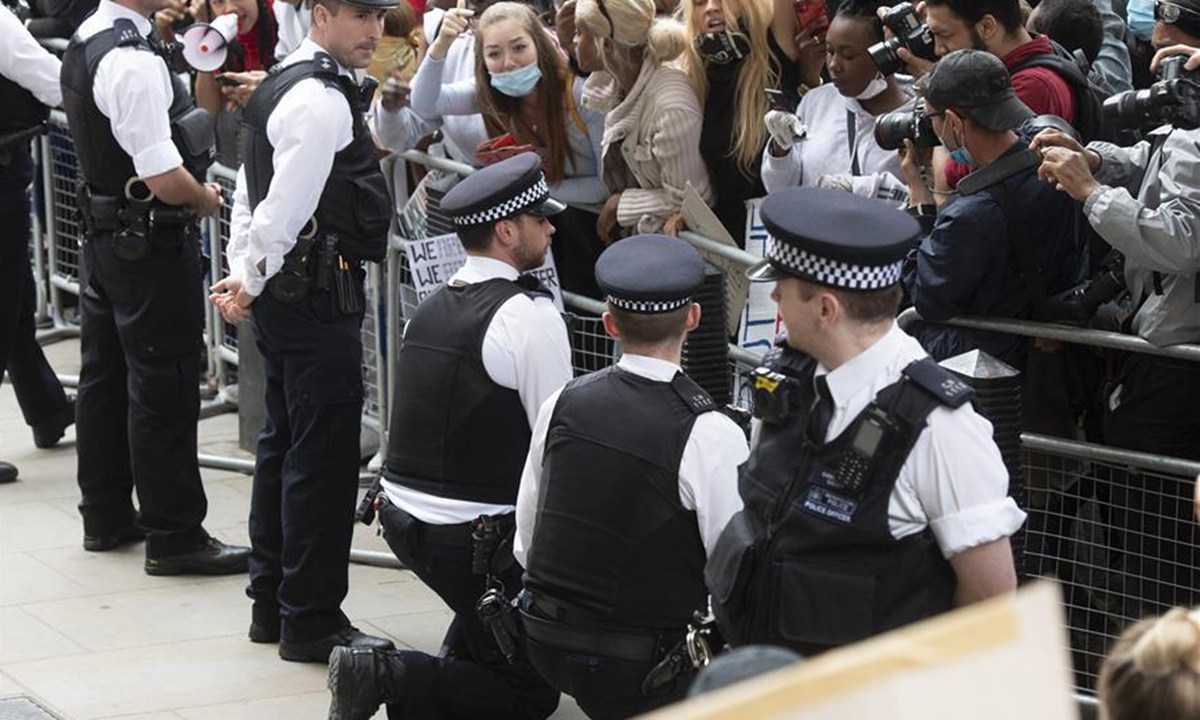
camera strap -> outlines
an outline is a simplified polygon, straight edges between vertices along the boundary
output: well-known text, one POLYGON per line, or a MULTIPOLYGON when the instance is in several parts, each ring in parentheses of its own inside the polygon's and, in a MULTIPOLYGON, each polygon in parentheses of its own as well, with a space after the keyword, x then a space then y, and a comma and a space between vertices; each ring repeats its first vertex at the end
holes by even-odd
POLYGON ((857 177, 862 175, 859 160, 857 153, 857 143, 858 145, 856 116, 852 109, 847 108, 847 128, 849 147, 849 152, 851 163, 851 175, 857 177))

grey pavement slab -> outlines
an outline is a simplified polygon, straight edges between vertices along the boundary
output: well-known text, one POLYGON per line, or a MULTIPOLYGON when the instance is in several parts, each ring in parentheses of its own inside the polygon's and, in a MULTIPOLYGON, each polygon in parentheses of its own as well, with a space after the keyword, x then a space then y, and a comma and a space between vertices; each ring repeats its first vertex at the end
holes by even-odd
MULTIPOLYGON (((250 607, 244 592, 246 578, 151 577, 142 573, 142 545, 132 545, 105 554, 82 551, 73 428, 56 449, 36 450, 8 382, 0 386, 0 458, 19 465, 21 480, 0 487, 0 698, 28 696, 66 720, 253 720, 276 717, 300 720, 326 718, 328 707, 325 667, 279 661, 275 646, 251 644, 245 637, 250 607)), ((400 647, 436 652, 451 616, 439 599, 410 572, 354 564, 350 570, 350 591, 343 608, 359 628, 393 638, 400 647)), ((205 527, 227 542, 246 543, 251 479, 237 472, 201 469, 210 505, 205 527)), ((201 421, 200 444, 203 452, 251 457, 236 450, 237 416, 228 414, 201 421)), ((78 374, 78 340, 67 340, 47 347, 47 355, 60 373, 78 374)), ((356 526, 354 547, 387 553, 387 546, 371 527, 356 526)), ((565 696, 553 720, 580 720, 585 716, 565 696)))

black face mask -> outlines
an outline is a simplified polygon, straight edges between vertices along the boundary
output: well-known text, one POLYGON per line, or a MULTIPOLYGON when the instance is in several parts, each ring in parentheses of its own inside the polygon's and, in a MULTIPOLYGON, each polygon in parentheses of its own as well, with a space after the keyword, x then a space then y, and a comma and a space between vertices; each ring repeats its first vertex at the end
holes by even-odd
POLYGON ((725 65, 741 61, 750 53, 751 47, 745 24, 743 19, 738 19, 736 30, 730 30, 727 26, 724 31, 717 33, 705 33, 697 34, 694 38, 694 46, 700 57, 707 62, 717 65, 725 65))

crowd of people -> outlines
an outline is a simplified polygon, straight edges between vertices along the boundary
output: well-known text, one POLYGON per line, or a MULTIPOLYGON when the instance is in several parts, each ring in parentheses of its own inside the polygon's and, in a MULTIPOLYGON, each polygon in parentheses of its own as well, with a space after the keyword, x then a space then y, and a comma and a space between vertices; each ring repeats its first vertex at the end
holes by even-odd
MULTIPOLYGON (((1100 353, 947 323, 962 316, 1031 320, 1126 333, 1158 348, 1200 342, 1200 0, 923 0, 565 0, 561 2, 360 0, 34 0, 0 10, 0 226, 18 228, 0 248, 0 357, 39 447, 52 445, 76 422, 85 551, 102 552, 145 539, 147 574, 250 574, 250 641, 276 644, 284 661, 328 663, 332 720, 366 720, 384 703, 391 718, 547 718, 567 692, 591 718, 625 718, 683 698, 694 675, 686 634, 818 654, 957 607, 1014 591, 1020 571, 1009 538, 1040 516, 1017 506, 991 424, 972 408, 973 390, 935 362, 979 349, 1023 372, 1024 430, 1200 462, 1200 365, 1157 353, 1100 353), (381 261, 395 210, 416 171, 401 164, 391 193, 379 157, 415 148, 479 168, 439 200, 467 255, 466 264, 405 321, 384 470, 368 498, 390 549, 456 614, 439 655, 412 652, 356 630, 342 610, 358 485, 364 263, 381 261), (207 504, 195 457, 205 274, 198 221, 225 204, 219 187, 203 182, 213 158, 237 170, 226 278, 213 280, 208 300, 228 322, 249 324, 262 362, 266 422, 257 442, 249 548, 226 545, 203 530, 207 504), (769 233, 754 281, 771 282, 785 334, 754 377, 755 423, 743 430, 680 368, 684 341, 699 325, 704 262, 683 240, 685 198, 695 193, 740 246, 759 217, 769 233), (32 129, 61 104, 78 152, 86 286, 80 296, 82 367, 77 399, 65 394, 34 341, 33 278, 28 265, 32 129), (572 379, 570 336, 547 290, 531 274, 550 252, 564 288, 606 301, 602 325, 623 351, 613 368, 572 379), (220 67, 189 67, 188 28, 234 16, 220 67), (33 38, 71 38, 61 64, 33 38), (904 332, 894 320, 908 306, 922 319, 904 332)), ((1200 709, 1197 531, 1189 494, 1116 469, 1092 491, 1110 508, 1106 577, 1094 577, 1096 611, 1144 620, 1123 635, 1100 673, 1099 691, 1110 718, 1192 718, 1200 709)), ((17 469, 0 461, 0 483, 17 480, 17 469)))

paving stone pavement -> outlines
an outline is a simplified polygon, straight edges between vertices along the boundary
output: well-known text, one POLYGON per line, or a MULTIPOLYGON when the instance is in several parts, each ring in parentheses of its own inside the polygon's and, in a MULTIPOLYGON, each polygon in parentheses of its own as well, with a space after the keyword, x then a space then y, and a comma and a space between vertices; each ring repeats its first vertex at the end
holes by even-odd
MULTIPOLYGON (((66 720, 253 720, 274 717, 302 720, 327 717, 328 699, 323 666, 279 661, 274 645, 253 645, 246 638, 250 605, 244 593, 246 578, 150 577, 142 573, 142 545, 100 554, 82 551, 73 428, 54 450, 36 450, 8 383, 0 385, 0 458, 18 465, 20 481, 0 487, 0 698, 27 695, 66 720)), ((408 571, 352 565, 345 611, 362 631, 391 637, 398 646, 436 652, 450 616, 438 598, 408 571)), ((246 544, 251 479, 239 473, 203 470, 209 502, 207 528, 223 540, 246 544)), ((236 453, 237 416, 230 414, 200 421, 201 451, 225 454, 236 453)), ((48 357, 61 374, 78 374, 79 341, 67 340, 46 347, 48 357)), ((354 543, 357 548, 388 551, 373 530, 358 525, 354 543)), ((581 720, 586 716, 565 696, 553 720, 581 720)))

